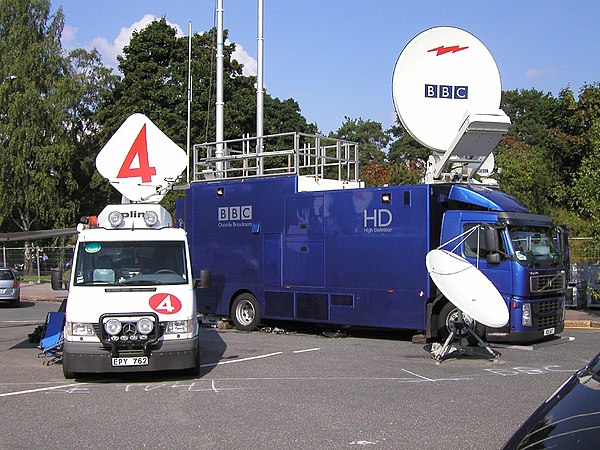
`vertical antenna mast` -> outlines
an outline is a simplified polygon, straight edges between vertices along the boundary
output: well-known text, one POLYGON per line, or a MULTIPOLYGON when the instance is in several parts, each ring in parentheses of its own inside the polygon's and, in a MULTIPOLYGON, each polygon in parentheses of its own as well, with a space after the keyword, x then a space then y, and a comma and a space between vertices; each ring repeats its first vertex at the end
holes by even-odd
POLYGON ((190 157, 190 120, 191 112, 192 90, 191 62, 192 30, 192 23, 190 20, 188 31, 189 36, 188 51, 188 85, 187 108, 187 135, 186 142, 187 164, 186 183, 190 184, 189 183, 190 177, 190 169, 189 165, 190 157))
MULTIPOLYGON (((216 72, 217 70, 216 104, 216 156, 218 158, 222 158, 224 154, 223 143, 223 104, 223 58, 224 60, 223 49, 224 45, 223 40, 223 0, 217 0, 217 41, 216 43, 217 49, 216 61, 217 65, 216 72)), ((218 162, 216 167, 217 171, 217 176, 223 177, 223 162, 218 162)))
MULTIPOLYGON (((263 20, 264 16, 263 11, 263 0, 258 0, 258 7, 257 46, 257 55, 258 59, 257 76, 257 127, 256 131, 257 137, 257 153, 262 153, 263 142, 263 102, 264 98, 263 59, 264 42, 263 31, 263 20)), ((263 171, 263 161, 261 157, 258 170, 260 175, 263 171)))

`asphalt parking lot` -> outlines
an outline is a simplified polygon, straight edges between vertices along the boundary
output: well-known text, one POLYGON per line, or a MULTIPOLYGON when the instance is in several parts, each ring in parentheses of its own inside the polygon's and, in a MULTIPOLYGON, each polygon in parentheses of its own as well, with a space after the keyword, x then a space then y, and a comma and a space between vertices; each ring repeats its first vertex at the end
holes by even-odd
POLYGON ((0 448, 52 448, 124 446, 136 448, 319 448, 498 449, 525 418, 571 374, 599 352, 599 330, 566 330, 560 343, 553 342, 532 346, 500 348, 501 357, 491 362, 480 348, 474 355, 451 359, 437 365, 422 344, 412 344, 410 334, 353 332, 346 338, 326 338, 320 333, 239 332, 234 330, 201 329, 202 372, 200 377, 187 378, 175 373, 83 377, 70 382, 63 378, 61 365, 45 365, 34 344, 29 344, 27 336, 58 303, 25 301, 19 310, 0 305, 0 418, 4 428, 0 448))

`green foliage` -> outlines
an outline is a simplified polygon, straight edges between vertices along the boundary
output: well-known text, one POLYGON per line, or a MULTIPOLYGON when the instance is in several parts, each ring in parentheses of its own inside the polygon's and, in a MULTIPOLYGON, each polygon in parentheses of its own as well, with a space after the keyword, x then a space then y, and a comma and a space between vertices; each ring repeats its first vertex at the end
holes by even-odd
POLYGON ((593 139, 592 124, 600 118, 600 88, 598 83, 581 87, 578 100, 568 88, 561 91, 558 98, 533 90, 508 91, 503 93, 502 107, 512 119, 513 125, 497 149, 497 165, 504 170, 498 176, 503 190, 519 199, 534 212, 544 213, 571 226, 574 236, 586 235, 594 228, 595 214, 589 199, 597 199, 593 191, 593 176, 597 174, 595 150, 597 146, 593 139))
POLYGON ((69 64, 62 54, 60 40, 64 19, 61 9, 51 17, 49 0, 4 0, 0 9, 0 74, 2 82, 0 94, 0 176, 3 182, 0 186, 0 225, 6 230, 30 230, 35 228, 71 225, 78 206, 77 182, 70 168, 76 149, 69 139, 65 124, 69 122, 68 112, 73 100, 72 84, 69 78, 69 64))
MULTIPOLYGON (((384 151, 390 140, 389 132, 384 131, 381 123, 359 118, 355 120, 345 116, 345 120, 340 128, 334 133, 330 133, 329 137, 347 140, 359 143, 359 166, 361 171, 360 176, 369 185, 377 185, 381 183, 383 178, 379 167, 375 163, 383 163, 386 159, 386 155, 384 151)), ((384 172, 388 173, 387 168, 384 172)))
POLYGON ((590 128, 589 139, 590 137, 590 151, 584 158, 577 174, 574 185, 581 211, 585 217, 589 218, 593 235, 597 240, 600 240, 600 184, 598 181, 600 178, 600 117, 595 120, 590 128))

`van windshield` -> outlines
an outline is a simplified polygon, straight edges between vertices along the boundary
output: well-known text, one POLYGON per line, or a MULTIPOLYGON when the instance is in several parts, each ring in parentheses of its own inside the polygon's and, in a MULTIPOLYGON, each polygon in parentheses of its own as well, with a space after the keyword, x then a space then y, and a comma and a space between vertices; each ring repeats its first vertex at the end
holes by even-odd
POLYGON ((184 241, 150 241, 130 242, 96 241, 98 242, 80 242, 76 256, 74 285, 96 285, 100 284, 131 285, 180 284, 188 283, 188 268, 186 262, 184 241))

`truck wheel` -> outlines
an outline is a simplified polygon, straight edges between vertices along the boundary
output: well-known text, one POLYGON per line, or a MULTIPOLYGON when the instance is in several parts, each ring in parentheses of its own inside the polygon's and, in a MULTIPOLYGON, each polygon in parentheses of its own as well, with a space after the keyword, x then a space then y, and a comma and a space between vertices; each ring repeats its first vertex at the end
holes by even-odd
MULTIPOLYGON (((456 306, 449 302, 447 302, 440 311, 438 322, 438 335, 442 342, 448 337, 451 331, 456 331, 455 324, 458 319, 459 310, 456 306)), ((479 335, 483 337, 485 330, 484 326, 480 324, 466 314, 463 313, 463 319, 469 331, 465 330, 460 336, 469 335, 467 339, 470 345, 476 345, 477 341, 469 332, 474 330, 479 335)))
POLYGON ((234 324, 235 328, 241 331, 251 331, 255 329, 259 322, 259 310, 258 303, 255 297, 248 293, 243 293, 236 297, 231 306, 230 316, 234 324))
POLYGON ((75 373, 70 371, 68 365, 67 359, 67 355, 63 353, 62 363, 63 369, 63 374, 66 380, 67 379, 72 379, 76 378, 76 374, 75 373))

